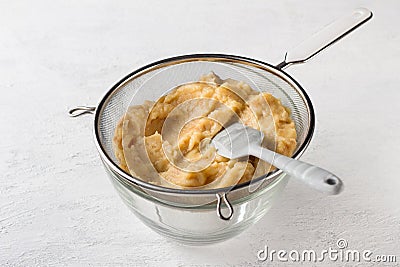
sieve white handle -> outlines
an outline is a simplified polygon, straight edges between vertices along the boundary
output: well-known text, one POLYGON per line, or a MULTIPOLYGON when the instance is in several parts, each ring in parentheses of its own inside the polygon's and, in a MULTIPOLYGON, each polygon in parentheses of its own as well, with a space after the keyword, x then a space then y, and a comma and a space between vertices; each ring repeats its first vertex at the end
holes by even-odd
POLYGON ((304 41, 294 48, 287 52, 286 51, 285 60, 276 66, 279 68, 283 68, 291 64, 303 63, 305 62, 320 52, 345 36, 360 26, 367 21, 372 18, 373 15, 371 11, 365 8, 359 8, 354 10, 351 14, 336 21, 330 24, 318 32, 308 39, 304 41))
POLYGON ((332 195, 340 193, 342 189, 343 185, 342 181, 338 177, 332 173, 326 170, 316 166, 297 160, 293 159, 264 148, 254 143, 249 145, 249 153, 252 155, 272 164, 273 165, 288 174, 292 177, 302 181, 311 187, 321 192, 332 195))

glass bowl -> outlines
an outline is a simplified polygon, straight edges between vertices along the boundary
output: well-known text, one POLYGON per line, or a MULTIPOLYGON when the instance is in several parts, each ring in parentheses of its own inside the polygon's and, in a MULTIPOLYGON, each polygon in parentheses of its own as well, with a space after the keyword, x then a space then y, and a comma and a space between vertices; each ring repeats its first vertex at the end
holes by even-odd
MULTIPOLYGON (((285 173, 278 176, 273 182, 266 187, 241 199, 231 202, 234 212, 232 216, 229 220, 222 220, 217 216, 216 209, 216 203, 211 203, 207 205, 192 207, 169 205, 162 201, 160 201, 138 189, 131 184, 127 183, 105 165, 108 174, 115 188, 123 201, 136 216, 146 225, 158 233, 166 237, 187 245, 205 245, 220 242, 231 238, 239 234, 262 218, 269 210, 281 194, 288 181, 288 177, 285 173)), ((227 208, 223 207, 221 212, 228 212, 227 208)))

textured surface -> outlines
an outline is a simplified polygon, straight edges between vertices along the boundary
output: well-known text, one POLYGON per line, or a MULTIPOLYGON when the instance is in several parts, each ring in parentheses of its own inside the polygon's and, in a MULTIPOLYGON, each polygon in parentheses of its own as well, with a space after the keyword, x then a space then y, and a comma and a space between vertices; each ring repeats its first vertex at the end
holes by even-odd
POLYGON ((132 265, 257 265, 257 251, 267 245, 272 249, 326 249, 333 246, 338 238, 345 238, 353 249, 369 249, 378 254, 397 254, 399 262, 400 233, 399 180, 398 174, 400 138, 399 103, 400 96, 398 68, 400 55, 399 1, 321 1, 257 1, 247 4, 228 1, 167 2, 142 1, 0 1, 0 8, 0 126, 0 265, 22 266, 49 265, 100 265, 109 266, 132 265), (72 106, 86 104, 95 104, 108 87, 125 74, 145 64, 164 57, 195 52, 217 52, 243 55, 276 63, 282 59, 285 51, 329 22, 358 6, 367 6, 375 12, 375 18, 361 29, 305 65, 293 67, 287 70, 310 92, 317 114, 317 130, 315 138, 303 159, 331 170, 344 179, 346 189, 339 197, 326 197, 294 181, 290 181, 280 202, 256 225, 235 239, 213 246, 196 248, 180 246, 155 234, 136 219, 121 202, 102 169, 92 139, 92 116, 70 119, 65 112, 72 106))

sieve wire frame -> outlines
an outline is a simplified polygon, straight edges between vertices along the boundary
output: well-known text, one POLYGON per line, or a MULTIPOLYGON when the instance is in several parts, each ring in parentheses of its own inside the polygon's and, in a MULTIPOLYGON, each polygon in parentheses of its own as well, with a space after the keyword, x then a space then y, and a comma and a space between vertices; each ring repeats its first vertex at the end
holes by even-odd
MULTIPOLYGON (((120 88, 129 82, 134 80, 149 72, 173 65, 188 62, 202 61, 215 62, 221 62, 241 64, 257 68, 270 73, 291 86, 299 95, 307 108, 308 120, 308 130, 304 140, 296 150, 291 158, 297 159, 303 154, 311 141, 315 130, 315 112, 310 97, 299 83, 287 73, 281 69, 271 64, 258 60, 241 56, 225 54, 208 54, 190 54, 172 57, 157 61, 144 66, 128 74, 112 86, 104 95, 97 106, 95 113, 94 126, 94 135, 96 147, 103 162, 109 168, 117 175, 125 180, 128 184, 132 184, 141 188, 160 193, 183 195, 212 195, 231 192, 247 187, 252 183, 258 183, 264 180, 272 180, 279 177, 284 172, 278 169, 243 183, 228 187, 202 190, 196 189, 182 189, 170 188, 148 183, 141 179, 133 176, 121 169, 108 154, 101 139, 100 117, 103 113, 104 109, 114 94, 116 94, 120 88)), ((271 182, 263 189, 266 189, 276 183, 271 182)))

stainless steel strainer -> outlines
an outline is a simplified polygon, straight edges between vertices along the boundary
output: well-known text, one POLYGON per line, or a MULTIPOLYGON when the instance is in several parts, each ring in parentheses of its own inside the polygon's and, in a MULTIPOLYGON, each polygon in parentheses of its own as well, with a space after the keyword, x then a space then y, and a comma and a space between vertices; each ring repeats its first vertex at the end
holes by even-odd
POLYGON ((203 190, 186 190, 163 187, 146 182, 123 171, 114 155, 112 140, 117 122, 124 114, 130 105, 140 105, 146 100, 156 100, 168 90, 179 85, 195 81, 202 75, 213 72, 224 79, 229 78, 246 82, 254 88, 271 93, 291 110, 297 133, 297 147, 292 158, 299 158, 307 147, 314 133, 315 117, 311 101, 305 91, 296 80, 282 70, 292 64, 303 63, 319 52, 361 25, 372 17, 371 11, 361 8, 355 10, 351 15, 329 25, 323 30, 285 55, 285 60, 276 66, 256 60, 239 56, 218 54, 197 54, 180 56, 166 59, 150 64, 132 72, 117 83, 104 95, 97 107, 78 107, 70 110, 70 115, 75 117, 82 114, 95 112, 94 129, 95 141, 102 160, 107 171, 119 182, 133 187, 165 204, 180 207, 190 207, 202 205, 216 205, 217 213, 221 219, 229 220, 233 213, 232 203, 245 200, 249 195, 270 185, 283 173, 279 169, 252 180, 232 187, 203 190), (229 213, 224 216, 221 212, 222 202, 228 207, 229 213))

